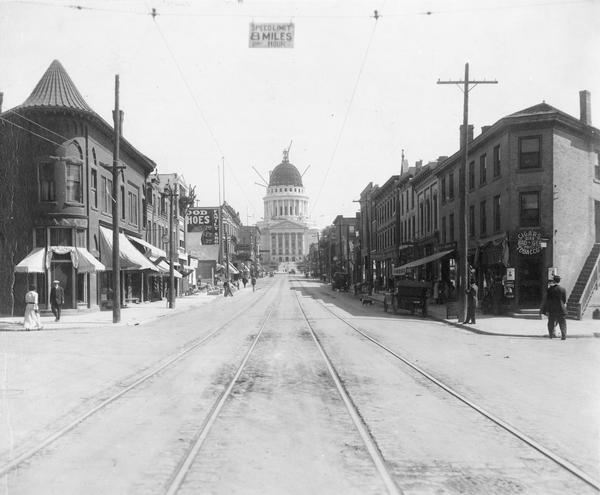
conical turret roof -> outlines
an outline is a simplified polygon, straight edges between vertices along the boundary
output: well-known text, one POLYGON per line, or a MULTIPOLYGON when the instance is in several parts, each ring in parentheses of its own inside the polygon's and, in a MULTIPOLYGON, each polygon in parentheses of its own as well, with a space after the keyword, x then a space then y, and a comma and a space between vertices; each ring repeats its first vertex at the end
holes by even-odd
POLYGON ((44 74, 30 95, 23 104, 17 108, 42 107, 58 107, 84 111, 93 113, 92 109, 85 101, 64 68, 58 60, 54 60, 44 74))

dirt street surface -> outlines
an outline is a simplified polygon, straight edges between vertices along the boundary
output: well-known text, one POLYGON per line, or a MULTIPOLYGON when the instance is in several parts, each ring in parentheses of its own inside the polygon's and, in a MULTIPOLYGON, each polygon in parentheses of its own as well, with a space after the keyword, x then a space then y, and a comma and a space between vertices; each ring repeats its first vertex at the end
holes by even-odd
POLYGON ((137 326, 93 328, 47 332, 4 332, 1 336, 0 494, 314 494, 406 493, 411 494, 574 494, 597 493, 600 470, 599 339, 572 339, 558 345, 552 340, 480 335, 434 321, 403 315, 387 315, 354 299, 341 297, 316 281, 282 274, 260 280, 256 293, 249 286, 230 298, 216 297, 209 303, 137 326))

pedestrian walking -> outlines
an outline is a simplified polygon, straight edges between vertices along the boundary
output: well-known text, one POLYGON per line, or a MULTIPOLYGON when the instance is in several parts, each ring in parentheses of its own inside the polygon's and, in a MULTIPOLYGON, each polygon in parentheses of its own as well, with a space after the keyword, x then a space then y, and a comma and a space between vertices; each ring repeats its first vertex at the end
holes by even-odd
POLYGON ((248 279, 244 276, 242 279, 243 287, 245 288, 248 282, 248 279))
POLYGON ((252 276, 251 279, 251 283, 253 292, 255 291, 256 281, 256 280, 255 276, 252 276))
POLYGON ((50 296, 51 310, 55 317, 55 321, 60 321, 61 314, 61 310, 64 303, 64 289, 60 285, 59 280, 54 280, 53 285, 50 292, 50 296))
POLYGON ((467 300, 467 315, 465 320, 463 323, 467 324, 471 323, 472 324, 476 324, 476 309, 478 297, 478 288, 475 279, 471 278, 469 284, 466 290, 465 289, 467 300))
POLYGON ((567 335, 566 314, 567 316, 566 303, 566 290, 560 286, 561 277, 554 274, 553 281, 546 290, 546 296, 542 308, 542 313, 547 314, 548 318, 547 327, 550 339, 554 337, 554 329, 557 323, 561 331, 561 340, 565 340, 567 335))
POLYGON ((223 284, 224 290, 224 297, 230 296, 233 297, 233 294, 231 290, 230 283, 229 281, 225 280, 223 284))
POLYGON ((40 322, 39 315, 38 298, 38 294, 35 289, 35 286, 30 286, 28 291, 25 295, 25 301, 24 326, 25 330, 39 330, 43 328, 40 322))

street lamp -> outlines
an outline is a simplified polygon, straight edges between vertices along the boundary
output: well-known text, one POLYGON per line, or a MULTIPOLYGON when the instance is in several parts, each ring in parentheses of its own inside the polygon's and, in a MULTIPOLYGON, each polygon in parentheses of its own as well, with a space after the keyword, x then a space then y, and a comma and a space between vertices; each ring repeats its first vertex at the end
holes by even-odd
POLYGON ((170 264, 169 271, 169 289, 168 302, 170 310, 175 308, 175 292, 174 269, 174 237, 173 226, 174 222, 177 222, 176 216, 176 210, 178 198, 178 188, 176 183, 173 187, 169 182, 165 185, 163 195, 169 198, 170 202, 169 219, 169 260, 170 264))

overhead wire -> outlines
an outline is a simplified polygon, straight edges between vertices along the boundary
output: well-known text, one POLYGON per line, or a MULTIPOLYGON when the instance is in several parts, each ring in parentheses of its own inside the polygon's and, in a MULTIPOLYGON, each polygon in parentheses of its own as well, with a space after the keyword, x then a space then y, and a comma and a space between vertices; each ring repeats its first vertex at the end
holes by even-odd
POLYGON ((375 21, 370 34, 365 52, 362 59, 361 63, 345 113, 329 162, 316 197, 312 204, 310 215, 311 217, 320 198, 338 150, 348 119, 356 94, 359 83, 364 70, 377 26, 379 17, 376 13, 375 21))
POLYGON ((0 120, 5 122, 18 128, 26 132, 36 136, 60 147, 65 147, 65 144, 62 144, 52 140, 46 137, 36 133, 11 121, 5 118, 0 116, 0 120))
MULTIPOLYGON (((182 80, 194 102, 195 106, 213 141, 216 148, 225 162, 225 155, 216 136, 203 111, 182 69, 161 28, 156 20, 156 16, 153 16, 153 21, 175 65, 182 80)), ((242 187, 232 167, 230 170, 237 185, 246 199, 247 205, 249 204, 254 214, 256 211, 250 202, 248 197, 245 191, 242 187)))

